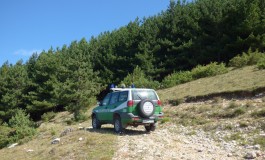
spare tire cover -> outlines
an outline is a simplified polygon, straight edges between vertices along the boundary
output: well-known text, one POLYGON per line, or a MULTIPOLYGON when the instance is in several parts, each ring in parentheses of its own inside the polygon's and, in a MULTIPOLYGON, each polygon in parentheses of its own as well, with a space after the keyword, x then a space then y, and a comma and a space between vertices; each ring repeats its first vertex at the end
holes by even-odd
POLYGON ((139 113, 141 117, 148 118, 153 115, 155 111, 155 107, 152 101, 147 99, 143 100, 139 103, 139 113))

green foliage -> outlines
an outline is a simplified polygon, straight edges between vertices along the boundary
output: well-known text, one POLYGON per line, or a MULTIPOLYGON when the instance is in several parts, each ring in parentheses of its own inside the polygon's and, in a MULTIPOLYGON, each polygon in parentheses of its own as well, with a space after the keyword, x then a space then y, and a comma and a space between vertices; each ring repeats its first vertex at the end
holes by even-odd
POLYGON ((25 142, 29 140, 37 133, 34 122, 30 120, 29 115, 25 115, 27 114, 22 110, 20 109, 16 109, 14 114, 9 121, 7 125, 6 123, 0 126, 0 148, 6 147, 9 144, 17 142, 21 143, 25 142))
POLYGON ((163 124, 167 122, 170 122, 171 120, 171 118, 169 117, 164 117, 161 121, 162 125, 163 124))
POLYGON ((164 78, 162 82, 163 87, 167 88, 180 84, 188 82, 193 80, 192 75, 190 71, 179 71, 181 72, 176 72, 169 75, 164 78))
POLYGON ((136 19, 125 26, 110 32, 103 32, 99 36, 91 38, 88 43, 85 39, 73 42, 68 46, 64 45, 62 48, 50 49, 39 54, 34 53, 24 65, 21 61, 14 65, 5 62, 0 68, 0 120, 7 122, 18 109, 23 109, 35 119, 39 119, 42 114, 52 110, 64 108, 74 113, 76 119, 80 119, 80 113, 96 101, 96 97, 103 88, 109 84, 122 82, 128 85, 134 84, 138 87, 159 88, 161 80, 164 87, 168 87, 200 78, 228 72, 223 63, 228 63, 231 58, 230 65, 237 67, 247 65, 257 64, 259 69, 264 69, 264 59, 262 60, 258 51, 265 52, 265 23, 264 18, 265 8, 263 0, 256 0, 252 1, 246 0, 199 0, 194 2, 178 1, 171 1, 168 9, 157 15, 140 20, 136 19), (234 57, 239 53, 243 53, 242 56, 234 57), (191 72, 187 72, 192 68, 194 68, 191 72), (218 62, 221 64, 213 63, 209 62, 218 62), (248 50, 250 48, 257 51, 248 50), (202 64, 210 64, 205 66, 202 64))
POLYGON ((201 78, 206 77, 213 76, 226 73, 228 72, 228 69, 226 68, 224 63, 218 64, 215 62, 213 63, 211 63, 205 66, 199 65, 194 68, 190 71, 186 71, 182 72, 182 71, 170 74, 171 75, 166 76, 162 82, 162 86, 166 88, 174 86, 180 84, 184 83, 201 78))
POLYGON ((255 64, 260 63, 260 59, 265 59, 264 53, 262 53, 257 50, 253 52, 250 47, 250 50, 249 48, 248 52, 243 52, 243 54, 242 55, 238 55, 230 60, 229 62, 229 66, 233 67, 240 68, 244 66, 251 65, 257 65, 255 64))
POLYGON ((54 118, 56 115, 56 113, 54 112, 48 112, 44 113, 41 117, 41 119, 45 122, 47 122, 54 118))
POLYGON ((29 114, 28 116, 23 110, 18 109, 15 114, 9 121, 8 123, 10 127, 15 129, 10 138, 10 141, 15 142, 19 140, 21 141, 19 142, 23 142, 23 139, 26 138, 31 138, 36 134, 36 130, 34 124, 34 122, 30 120, 29 114))
POLYGON ((258 61, 257 65, 258 69, 261 69, 259 70, 264 69, 265 69, 265 55, 258 61))
POLYGON ((136 67, 133 72, 133 73, 130 74, 130 73, 127 75, 121 83, 121 84, 125 84, 127 86, 131 86, 133 84, 138 88, 151 88, 155 89, 159 87, 159 82, 155 81, 152 80, 147 78, 147 77, 144 73, 142 69, 140 67, 136 66, 136 67))
POLYGON ((226 68, 224 63, 218 64, 215 62, 213 63, 211 63, 205 66, 199 65, 193 69, 192 68, 191 72, 193 79, 197 79, 206 77, 213 76, 226 73, 228 72, 228 69, 226 68))
POLYGON ((260 136, 256 138, 255 137, 253 144, 257 145, 256 144, 262 145, 260 146, 263 148, 265 148, 265 141, 264 137, 260 136))
POLYGON ((0 149, 5 147, 10 143, 9 141, 9 137, 10 135, 13 131, 13 129, 7 126, 2 125, 2 127, 0 124, 0 149))

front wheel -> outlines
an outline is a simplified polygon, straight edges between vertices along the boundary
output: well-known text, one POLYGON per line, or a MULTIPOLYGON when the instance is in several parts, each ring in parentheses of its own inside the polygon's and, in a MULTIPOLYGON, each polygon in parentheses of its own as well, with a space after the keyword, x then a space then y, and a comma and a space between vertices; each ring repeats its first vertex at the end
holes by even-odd
POLYGON ((100 129, 101 127, 101 125, 99 121, 96 116, 95 114, 92 119, 92 125, 93 129, 100 129))
POLYGON ((149 126, 145 126, 145 128, 147 132, 154 131, 155 131, 156 127, 156 125, 154 124, 150 124, 149 126))
POLYGON ((114 122, 114 131, 117 133, 122 133, 124 129, 123 129, 120 117, 115 117, 114 122))

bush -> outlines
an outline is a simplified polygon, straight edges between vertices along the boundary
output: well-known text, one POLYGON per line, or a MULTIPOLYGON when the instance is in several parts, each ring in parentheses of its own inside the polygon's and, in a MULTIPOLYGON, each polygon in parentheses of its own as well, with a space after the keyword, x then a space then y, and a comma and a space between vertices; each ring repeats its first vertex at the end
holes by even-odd
POLYGON ((12 133, 13 129, 7 126, 0 126, 0 149, 5 147, 10 143, 9 140, 9 135, 12 133))
POLYGON ((240 68, 244 66, 251 65, 255 65, 259 62, 262 57, 264 57, 264 53, 262 53, 257 50, 253 52, 250 47, 247 53, 245 52, 242 53, 242 55, 238 55, 230 60, 229 62, 229 66, 237 68, 240 68))
POLYGON ((213 62, 215 63, 211 63, 205 66, 199 65, 193 69, 192 68, 191 72, 193 79, 197 79, 206 77, 213 76, 226 73, 228 72, 228 67, 227 69, 224 63, 218 64, 216 63, 218 62, 213 62))
POLYGON ((257 64, 258 69, 261 69, 259 70, 264 69, 265 69, 265 56, 262 56, 264 57, 260 59, 257 64))
POLYGON ((224 63, 218 64, 216 63, 218 62, 213 62, 215 63, 211 63, 205 66, 199 65, 190 71, 182 71, 173 73, 165 77, 162 83, 163 88, 166 88, 174 86, 180 84, 188 82, 201 78, 223 74, 228 72, 228 67, 227 69, 224 63))
POLYGON ((193 80, 192 75, 190 71, 179 71, 181 72, 176 72, 169 75, 165 77, 163 81, 162 82, 163 87, 167 88, 170 87, 180 84, 188 82, 193 80))
POLYGON ((15 114, 9 121, 9 123, 8 123, 10 127, 15 129, 14 133, 8 138, 10 138, 10 142, 12 143, 18 141, 19 139, 22 144, 22 139, 27 138, 25 139, 29 138, 29 139, 33 137, 36 133, 36 128, 35 130, 34 122, 30 120, 29 115, 26 114, 23 110, 19 109, 17 110, 16 110, 15 114))
POLYGON ((56 115, 56 113, 52 112, 46 112, 48 113, 44 113, 41 117, 41 119, 45 122, 47 122, 54 118, 56 115))
POLYGON ((131 86, 133 84, 138 88, 151 88, 155 89, 159 88, 160 84, 158 81, 153 81, 152 79, 148 79, 147 77, 141 69, 140 67, 136 66, 136 67, 133 72, 133 73, 130 74, 130 73, 125 77, 121 83, 121 84, 125 84, 127 86, 131 86))

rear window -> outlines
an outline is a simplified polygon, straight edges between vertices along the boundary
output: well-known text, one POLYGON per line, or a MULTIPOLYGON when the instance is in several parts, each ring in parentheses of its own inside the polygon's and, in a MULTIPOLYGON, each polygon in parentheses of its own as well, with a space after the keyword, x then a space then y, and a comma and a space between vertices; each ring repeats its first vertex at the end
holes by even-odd
POLYGON ((132 92, 133 100, 141 100, 145 99, 154 100, 158 100, 157 95, 156 97, 155 91, 151 90, 133 90, 132 92))

